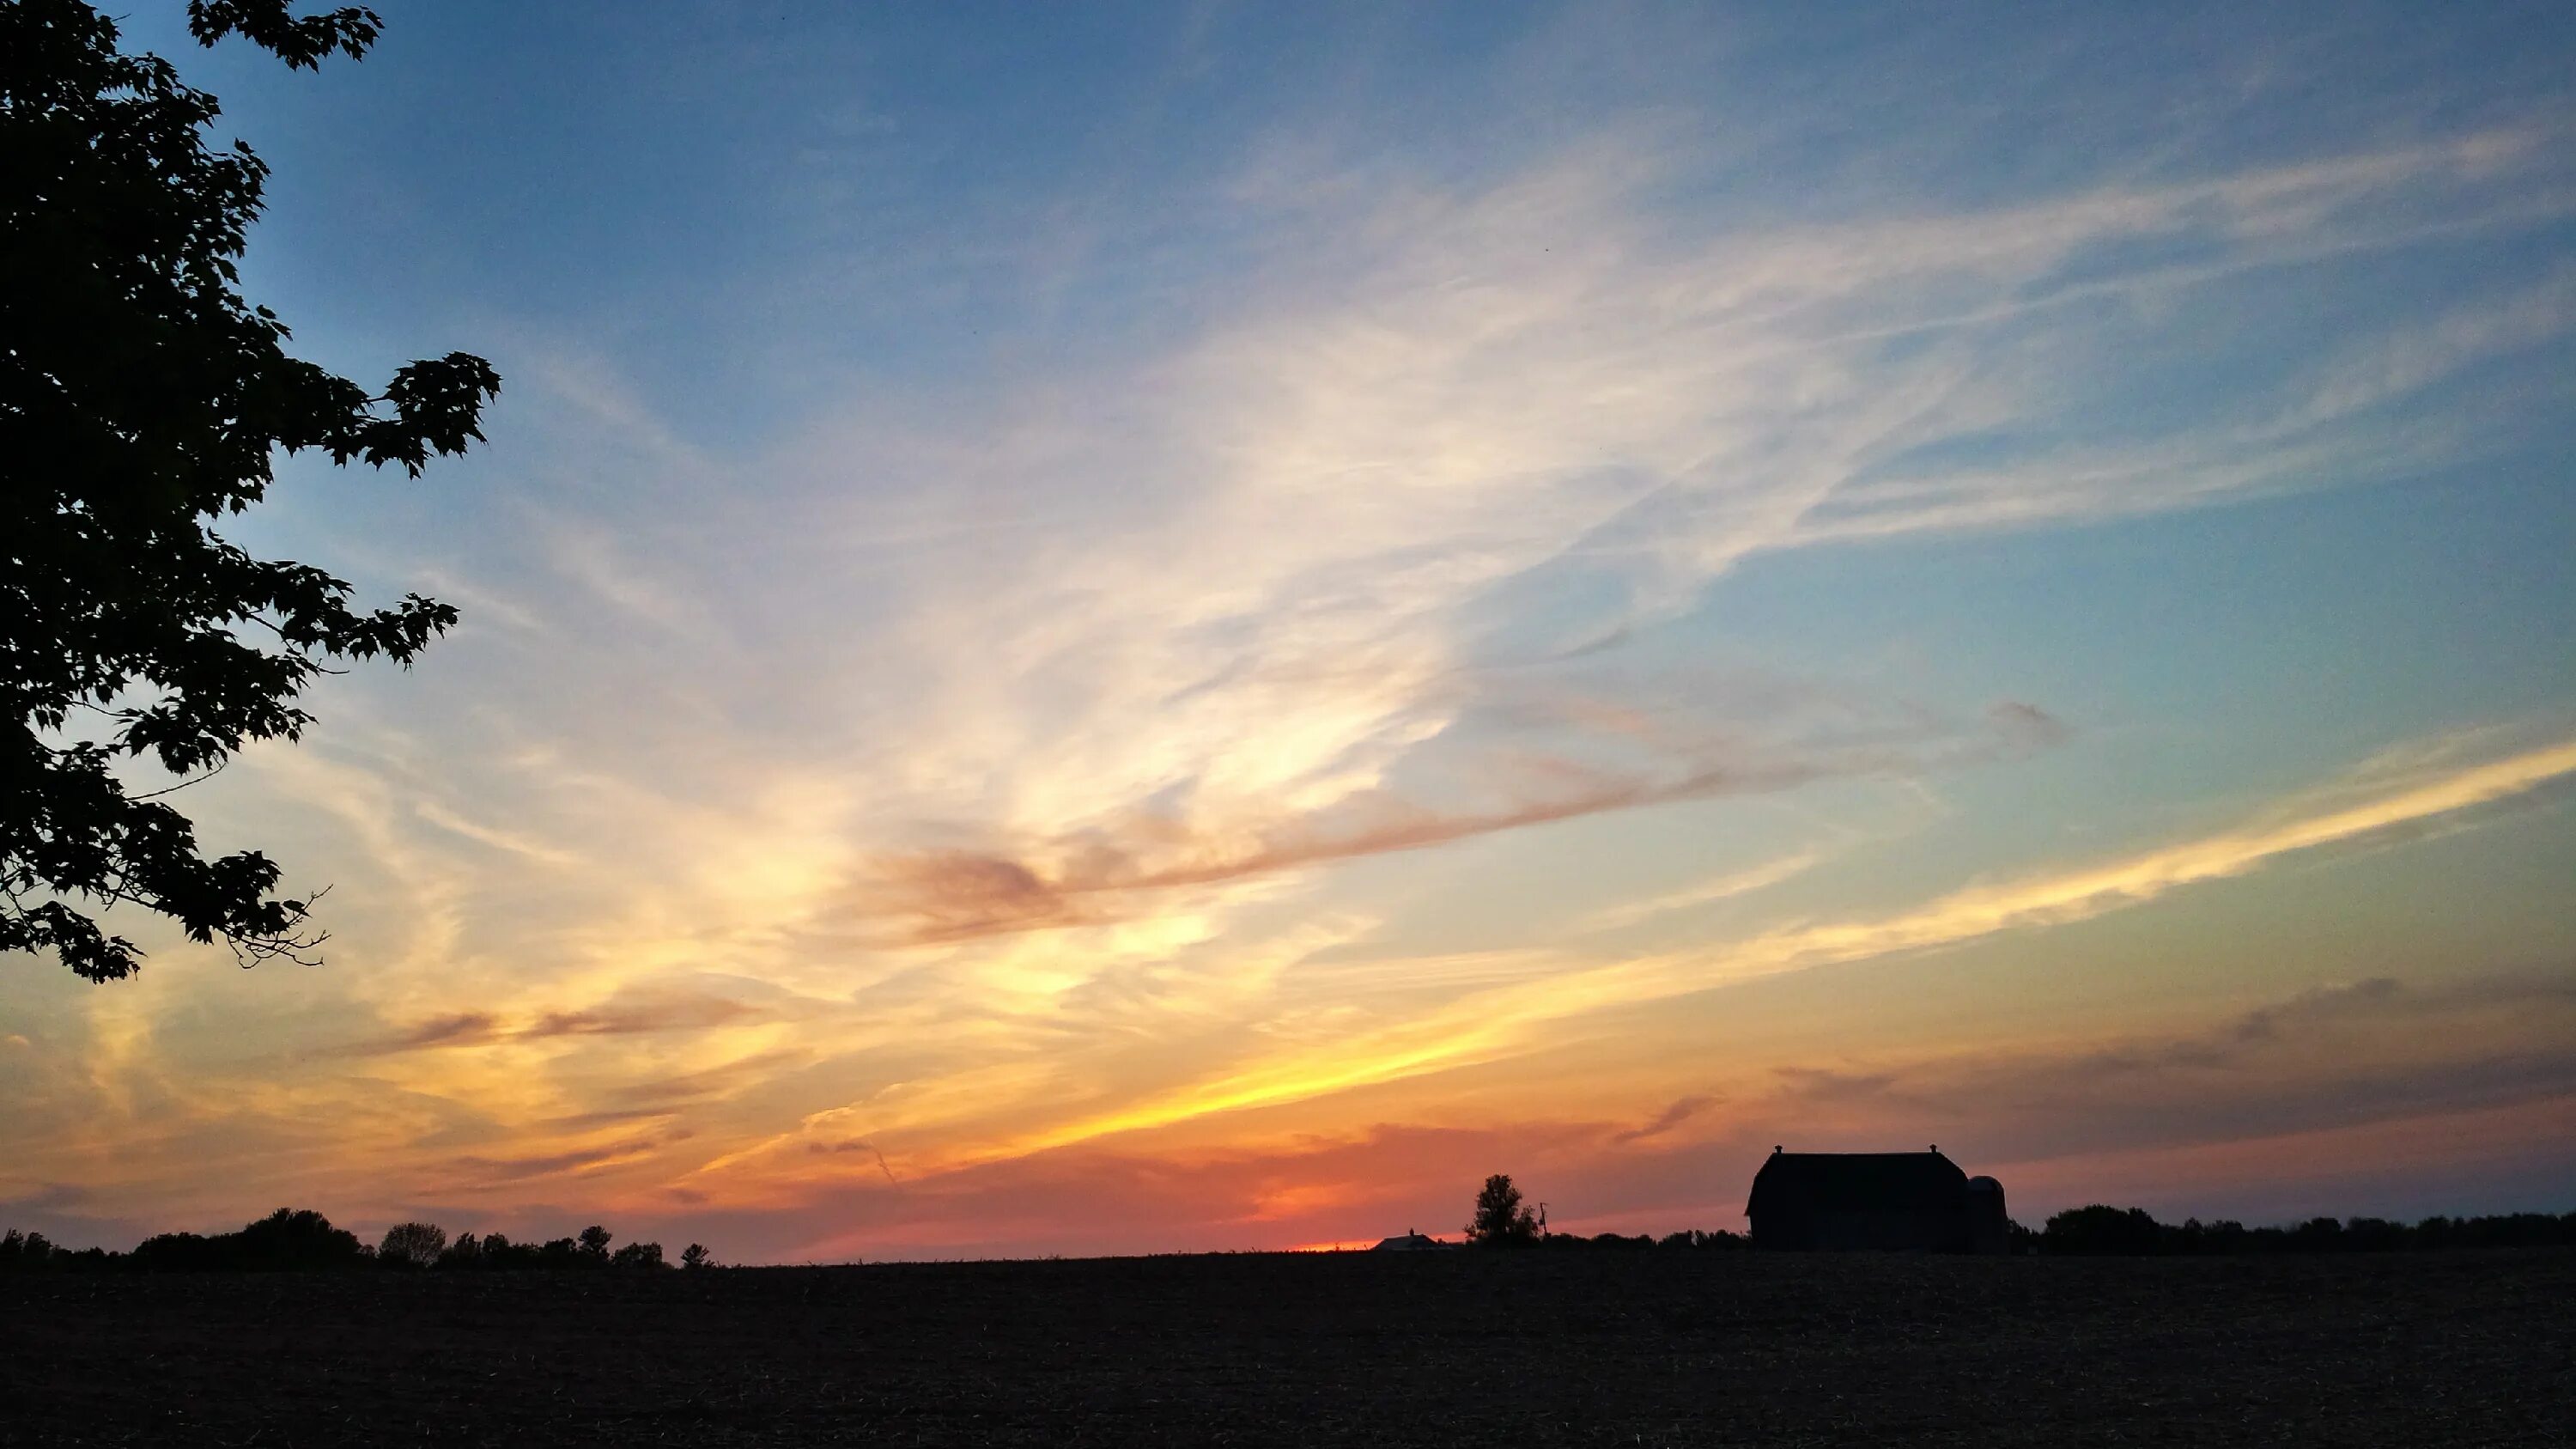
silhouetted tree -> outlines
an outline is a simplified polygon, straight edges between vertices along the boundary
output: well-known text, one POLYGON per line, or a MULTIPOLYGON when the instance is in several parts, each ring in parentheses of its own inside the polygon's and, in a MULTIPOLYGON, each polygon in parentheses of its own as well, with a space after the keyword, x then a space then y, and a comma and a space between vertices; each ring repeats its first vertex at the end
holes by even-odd
POLYGON ((2041 1238, 2044 1251, 2054 1254, 2117 1255, 2151 1255, 2164 1251, 2162 1226, 2140 1208, 2122 1209, 2096 1204, 2061 1212, 2048 1219, 2041 1238))
MULTIPOLYGON (((118 759, 148 754, 184 783, 221 768, 247 741, 297 737, 310 718, 294 701, 332 661, 385 657, 404 663, 456 620, 454 609, 413 593, 390 609, 352 610, 349 584, 309 564, 255 559, 207 526, 262 499, 278 454, 318 448, 339 464, 398 465, 415 477, 432 455, 464 452, 500 379, 484 359, 460 353, 401 367, 380 395, 285 353, 286 325, 238 295, 236 262, 261 207, 266 166, 245 146, 210 151, 204 132, 219 107, 157 55, 120 53, 116 25, 80 0, 5 0, 0 10, 0 360, 0 784, 0 950, 52 951, 76 974, 96 982, 132 975, 141 952, 90 914, 124 903, 172 916, 194 941, 224 940, 242 963, 307 955, 324 937, 308 928, 310 900, 277 897, 278 867, 257 851, 205 858, 188 820, 153 790, 133 793, 113 770, 118 759)), ((360 8, 296 18, 282 0, 190 0, 190 33, 206 46, 236 32, 295 67, 313 68, 332 51, 359 58, 378 35, 378 17, 360 8)))
POLYGON ((1472 1246, 1493 1247, 1530 1245, 1538 1240, 1537 1218, 1534 1210, 1524 1205, 1523 1196, 1508 1175, 1497 1174, 1488 1176, 1475 1201, 1474 1213, 1466 1228, 1466 1240, 1472 1246))
POLYGON ((335 1227, 317 1211, 280 1209, 266 1218, 251 1223, 236 1232, 205 1236, 180 1231, 146 1238, 128 1256, 133 1266, 150 1270, 234 1270, 275 1271, 355 1268, 366 1264, 371 1254, 353 1233, 335 1227))
POLYGON ((714 1266, 714 1257, 703 1244, 691 1243, 683 1251, 680 1261, 683 1268, 693 1270, 714 1266))
POLYGON ((426 1268, 436 1264, 447 1247, 445 1231, 433 1224, 407 1222, 388 1229, 377 1251, 378 1262, 387 1266, 426 1268))
POLYGON ((592 1225, 582 1229, 578 1236, 579 1250, 585 1257, 602 1262, 607 1261, 612 1236, 603 1226, 592 1225))
POLYGON ((485 1243, 470 1231, 461 1234, 440 1253, 437 1265, 443 1269, 459 1269, 480 1267, 485 1243))
POLYGON ((661 1245, 657 1242, 629 1242, 615 1251, 611 1258, 612 1266, 621 1268, 658 1269, 666 1266, 661 1245))
POLYGON ((13 1228, 0 1233, 0 1271, 53 1267, 60 1251, 41 1232, 33 1231, 23 1233, 13 1228))

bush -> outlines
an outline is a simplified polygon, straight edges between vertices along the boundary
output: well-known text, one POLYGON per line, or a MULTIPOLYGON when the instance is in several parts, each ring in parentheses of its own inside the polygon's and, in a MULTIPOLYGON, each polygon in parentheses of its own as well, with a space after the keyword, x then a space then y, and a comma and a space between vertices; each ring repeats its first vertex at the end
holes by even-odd
POLYGON ((2043 1250, 2053 1254, 2092 1255, 2150 1255, 2165 1252, 2164 1228, 2142 1209, 2122 1209, 2096 1204, 2059 1213, 2048 1220, 2042 1235, 2043 1250))
POLYGON ((336 1228, 318 1212, 282 1209, 233 1233, 204 1236, 180 1231, 147 1238, 127 1256, 132 1266, 154 1271, 197 1271, 222 1270, 276 1271, 355 1268, 371 1260, 369 1252, 352 1233, 336 1228))
POLYGON ((377 1262, 388 1267, 427 1269, 436 1264, 448 1247, 445 1231, 433 1224, 407 1221, 388 1230, 377 1251, 377 1262))
POLYGON ((661 1245, 657 1242, 631 1242, 616 1250, 610 1260, 612 1266, 623 1269, 659 1269, 666 1266, 661 1245))
POLYGON ((0 1271, 54 1267, 58 1256, 66 1256, 40 1232, 32 1231, 22 1234, 15 1228, 0 1234, 0 1271))

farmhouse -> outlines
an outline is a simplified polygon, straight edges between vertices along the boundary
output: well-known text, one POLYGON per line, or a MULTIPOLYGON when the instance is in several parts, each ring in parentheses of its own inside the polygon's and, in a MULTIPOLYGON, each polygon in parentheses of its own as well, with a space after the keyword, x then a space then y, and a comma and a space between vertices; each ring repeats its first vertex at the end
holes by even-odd
POLYGON ((1427 1251, 1448 1248, 1455 1246, 1409 1229, 1405 1235, 1381 1239, 1370 1251, 1382 1252, 1427 1251))
POLYGON ((1753 1247, 1790 1250, 1872 1250, 2000 1253, 2010 1249, 2001 1184, 1991 1177, 1971 1178, 1935 1148, 1921 1153, 1826 1154, 1774 1152, 1756 1175, 1747 1209, 1753 1247))

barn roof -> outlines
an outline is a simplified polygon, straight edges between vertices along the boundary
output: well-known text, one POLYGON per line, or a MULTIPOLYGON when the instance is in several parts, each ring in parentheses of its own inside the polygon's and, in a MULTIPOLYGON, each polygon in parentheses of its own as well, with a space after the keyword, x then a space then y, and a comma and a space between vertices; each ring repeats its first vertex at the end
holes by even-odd
POLYGON ((1371 1251, 1420 1251, 1447 1248, 1454 1245, 1409 1230, 1406 1235, 1381 1239, 1371 1251))
POLYGON ((1963 1170, 1939 1152, 1840 1154, 1774 1152, 1756 1175, 1746 1211, 1748 1216, 1769 1211, 1947 1208, 1958 1204, 1968 1182, 1963 1170))

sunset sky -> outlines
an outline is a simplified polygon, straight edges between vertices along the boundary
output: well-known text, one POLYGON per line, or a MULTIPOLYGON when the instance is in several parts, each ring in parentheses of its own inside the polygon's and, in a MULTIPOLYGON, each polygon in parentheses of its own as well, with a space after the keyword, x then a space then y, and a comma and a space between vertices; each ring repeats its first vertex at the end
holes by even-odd
POLYGON ((301 460, 227 538, 340 571, 374 601, 419 588, 465 616, 412 672, 363 666, 312 693, 318 728, 178 797, 215 848, 262 847, 322 903, 326 963, 244 970, 139 916, 145 973, 101 987, 29 957, 0 963, 0 1220, 81 1247, 311 1205, 370 1236, 402 1218, 552 1237, 589 1222, 746 1262, 1279 1247, 1457 1230, 1484 1173, 1507 1171, 1574 1232, 1735 1228, 1764 1152, 1940 1148, 2003 1183, 2020 1221, 2096 1199, 2205 1218, 2576 1209, 2576 12, 2562 4, 2087 7, 387 4, 379 49, 312 74, 185 40, 178 0, 137 0, 126 41, 173 57, 276 170, 243 287, 294 325, 300 354, 366 381, 453 347, 488 355, 506 379, 482 447, 413 483, 301 460))

